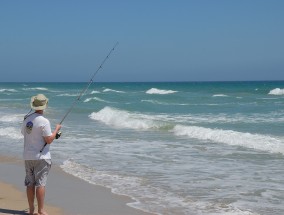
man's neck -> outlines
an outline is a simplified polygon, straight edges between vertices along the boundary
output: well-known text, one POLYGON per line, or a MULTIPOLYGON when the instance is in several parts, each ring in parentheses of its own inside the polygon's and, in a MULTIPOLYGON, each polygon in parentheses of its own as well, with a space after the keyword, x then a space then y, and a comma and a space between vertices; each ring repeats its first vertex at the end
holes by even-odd
POLYGON ((36 110, 35 113, 42 114, 43 114, 43 110, 36 110))

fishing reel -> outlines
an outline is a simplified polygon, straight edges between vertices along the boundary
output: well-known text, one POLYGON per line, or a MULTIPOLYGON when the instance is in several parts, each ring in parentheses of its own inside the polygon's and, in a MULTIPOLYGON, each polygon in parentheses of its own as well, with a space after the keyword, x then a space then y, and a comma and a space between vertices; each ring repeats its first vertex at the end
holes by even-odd
POLYGON ((60 131, 56 133, 56 135, 55 139, 59 139, 62 133, 61 131, 60 131))

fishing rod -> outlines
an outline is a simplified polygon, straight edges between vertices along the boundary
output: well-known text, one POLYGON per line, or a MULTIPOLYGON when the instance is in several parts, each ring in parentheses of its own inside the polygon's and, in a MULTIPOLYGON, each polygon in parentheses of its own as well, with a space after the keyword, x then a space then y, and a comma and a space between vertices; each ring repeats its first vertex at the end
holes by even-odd
POLYGON ((91 84, 92 84, 94 80, 93 80, 94 78, 102 67, 109 57, 119 43, 117 41, 116 43, 105 58, 97 69, 92 76, 86 87, 83 89, 82 90, 78 97, 77 96, 77 100, 76 98, 73 103, 62 119, 59 124, 61 125, 65 119, 69 114, 72 110, 78 101, 80 101, 80 99, 85 93, 88 89, 91 84))
MULTIPOLYGON (((97 69, 93 74, 91 77, 91 78, 87 84, 88 85, 84 88, 82 90, 76 99, 75 99, 70 107, 63 117, 59 124, 61 125, 65 119, 70 113, 78 102, 79 102, 81 98, 86 92, 92 83, 93 83, 94 79, 94 78, 102 68, 104 64, 115 49, 118 45, 120 43, 116 42, 112 49, 110 50, 108 54, 101 63, 99 67, 97 69)), ((57 139, 61 136, 61 132, 59 131, 56 135, 56 139, 57 139)), ((43 150, 47 144, 46 142, 45 144, 41 150, 40 151, 41 154, 43 150)))

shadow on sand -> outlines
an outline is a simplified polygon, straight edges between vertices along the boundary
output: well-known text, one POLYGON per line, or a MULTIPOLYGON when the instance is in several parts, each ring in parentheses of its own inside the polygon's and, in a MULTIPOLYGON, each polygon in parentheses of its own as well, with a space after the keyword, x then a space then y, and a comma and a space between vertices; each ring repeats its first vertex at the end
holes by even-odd
POLYGON ((21 215, 27 215, 29 214, 25 211, 21 211, 17 210, 6 209, 0 208, 0 214, 6 214, 21 215))

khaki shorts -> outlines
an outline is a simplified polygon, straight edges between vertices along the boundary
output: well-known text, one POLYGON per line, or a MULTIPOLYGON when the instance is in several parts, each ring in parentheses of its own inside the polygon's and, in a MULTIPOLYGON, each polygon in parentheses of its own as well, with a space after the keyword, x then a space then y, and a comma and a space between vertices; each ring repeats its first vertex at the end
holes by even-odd
POLYGON ((42 186, 46 186, 47 178, 49 171, 51 167, 51 162, 50 158, 49 160, 40 159, 42 160, 25 160, 25 169, 26 173, 25 182, 25 186, 35 186, 37 187, 42 186))

